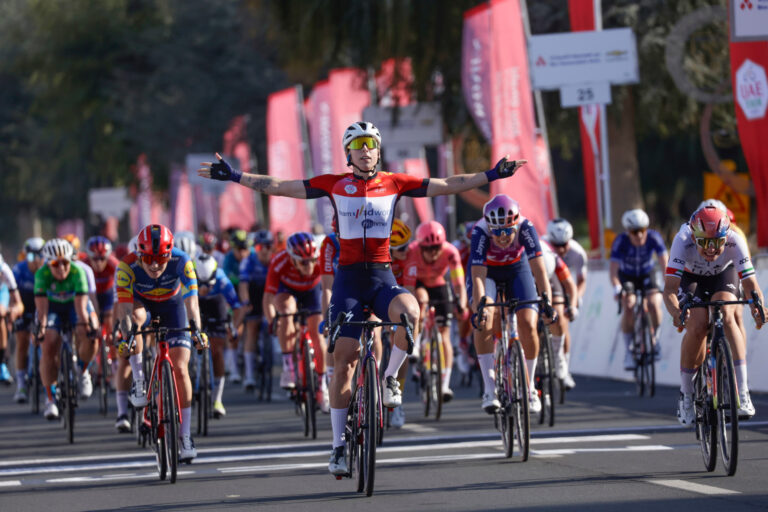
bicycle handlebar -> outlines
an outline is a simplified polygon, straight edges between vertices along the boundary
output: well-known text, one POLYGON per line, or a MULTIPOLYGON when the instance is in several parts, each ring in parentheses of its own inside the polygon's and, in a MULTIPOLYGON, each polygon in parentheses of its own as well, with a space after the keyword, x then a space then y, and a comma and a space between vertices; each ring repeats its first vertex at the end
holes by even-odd
POLYGON ((404 328, 407 342, 407 354, 412 354, 414 345, 413 330, 413 325, 405 314, 400 314, 400 322, 370 321, 371 320, 357 321, 351 321, 352 313, 348 312, 340 312, 329 328, 329 334, 328 353, 333 353, 335 349, 335 344, 340 332, 342 325, 362 326, 364 328, 371 328, 391 326, 399 326, 404 328))
POLYGON ((546 293, 543 293, 542 296, 535 299, 522 300, 518 299, 511 299, 501 302, 495 302, 491 303, 487 302, 487 297, 483 296, 478 304, 477 313, 471 317, 471 323, 475 329, 479 329, 475 321, 476 318, 482 320, 484 317, 484 309, 490 307, 505 307, 512 309, 524 305, 531 305, 535 304, 552 309, 549 299, 546 293))
POLYGON ((681 326, 684 327, 686 322, 686 317, 689 309, 695 308, 714 307, 718 309, 726 305, 754 305, 757 307, 762 324, 766 321, 762 303, 757 291, 753 290, 751 299, 747 299, 731 301, 719 300, 696 302, 693 301, 693 293, 687 292, 680 304, 680 311, 681 309, 680 320, 681 326))

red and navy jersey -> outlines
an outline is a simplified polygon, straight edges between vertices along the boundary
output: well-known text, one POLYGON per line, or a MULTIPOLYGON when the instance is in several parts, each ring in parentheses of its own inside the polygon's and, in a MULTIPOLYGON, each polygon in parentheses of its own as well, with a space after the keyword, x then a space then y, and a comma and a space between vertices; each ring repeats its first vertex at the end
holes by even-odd
POLYGON ((320 281, 321 270, 319 264, 315 264, 313 273, 309 276, 305 276, 301 274, 291 261, 290 257, 286 250, 282 250, 273 257, 268 268, 265 288, 264 292, 277 294, 281 283, 288 288, 298 291, 304 291, 309 290, 318 285, 320 281))
POLYGON ((105 268, 99 273, 86 255, 82 254, 79 258, 93 269, 96 287, 96 293, 101 294, 114 290, 115 284, 115 278, 116 272, 119 262, 114 255, 110 255, 107 259, 105 268))
POLYGON ((522 217, 519 226, 515 239, 509 247, 505 248, 500 247, 493 243, 489 229, 484 218, 477 222, 472 230, 470 264, 472 266, 481 266, 496 267, 512 265, 522 260, 524 254, 529 260, 543 255, 538 235, 534 226, 527 218, 522 217))
POLYGON ((322 275, 330 275, 334 277, 339 258, 340 247, 336 233, 331 233, 324 238, 320 248, 319 264, 322 275))
POLYGON ((403 174, 395 174, 387 172, 378 172, 372 178, 365 180, 350 173, 338 175, 326 174, 304 181, 307 199, 329 197, 333 205, 338 223, 338 233, 340 248, 339 266, 365 262, 370 263, 390 263, 389 245, 391 229, 396 203, 401 196, 418 197, 426 197, 429 180, 403 174))
POLYGON ((136 294, 139 299, 155 302, 164 302, 174 300, 184 299, 197 294, 198 286, 194 266, 188 255, 180 249, 174 247, 169 261, 165 270, 158 279, 150 278, 141 266, 138 253, 128 253, 119 264, 116 275, 118 303, 132 303, 136 294))

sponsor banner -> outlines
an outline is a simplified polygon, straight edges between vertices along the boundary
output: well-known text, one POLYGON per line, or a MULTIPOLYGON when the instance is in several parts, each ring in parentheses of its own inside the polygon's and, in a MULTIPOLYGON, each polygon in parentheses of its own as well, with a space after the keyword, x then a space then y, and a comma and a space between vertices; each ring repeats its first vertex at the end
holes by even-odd
POLYGON ((730 0, 731 24, 731 41, 768 41, 768 0, 730 0))
MULTIPOLYGON (((621 318, 618 314, 608 269, 590 269, 587 281, 587 288, 581 304, 579 317, 570 325, 571 341, 570 369, 574 374, 613 378, 618 380, 633 381, 633 373, 624 370, 623 365, 626 347, 620 328, 621 318)), ((671 316, 664 310, 659 332, 659 340, 661 348, 661 359, 656 364, 656 382, 661 385, 680 386, 680 348, 683 336, 673 325, 671 316)), ((747 359, 750 390, 768 393, 768 373, 763 370, 768 364, 768 344, 759 342, 761 335, 745 310, 745 325, 747 336, 747 359)), ((758 267, 757 272, 758 283, 764 292, 768 289, 768 269, 758 267)))
POLYGON ((488 141, 492 141, 491 108, 491 85, 490 74, 491 36, 490 19, 491 11, 489 3, 483 3, 465 12, 464 19, 462 41, 462 88, 466 104, 478 128, 488 141))
MULTIPOLYGON (((269 95, 267 105, 267 135, 268 175, 291 180, 304 180, 303 138, 300 119, 302 115, 299 92, 296 86, 269 95)), ((310 219, 306 200, 276 196, 269 196, 270 228, 274 231, 282 231, 287 235, 295 231, 310 231, 310 219)))
POLYGON ((535 144, 535 125, 532 90, 530 84, 526 44, 520 7, 516 0, 491 0, 491 40, 492 54, 490 70, 492 121, 492 165, 507 154, 510 159, 527 159, 528 163, 518 171, 513 178, 495 181, 491 185, 491 195, 504 193, 519 201, 523 215, 532 221, 539 232, 544 233, 551 214, 546 198, 549 193, 548 186, 541 182, 541 171, 537 167, 535 144))
MULTIPOLYGON (((304 108, 308 126, 313 176, 343 171, 342 168, 334 168, 334 152, 338 152, 341 141, 333 139, 333 125, 330 86, 328 79, 315 84, 309 96, 304 103, 304 108)), ((329 198, 319 198, 315 203, 318 221, 322 224, 325 232, 330 232, 334 210, 329 198)))
POLYGON ((411 59, 409 58, 399 59, 391 58, 382 62, 380 69, 375 75, 375 79, 379 101, 379 106, 384 107, 401 107, 410 104, 412 99, 411 88, 413 81, 413 75, 411 59))
POLYGON ((739 42, 730 44, 731 74, 735 99, 735 108, 738 125, 738 131, 743 151, 754 185, 757 214, 757 243, 760 248, 768 248, 768 145, 765 141, 768 130, 768 116, 766 116, 766 107, 768 103, 768 84, 766 80, 766 68, 768 68, 768 42, 739 42))
MULTIPOLYGON (((229 181, 218 199, 218 206, 220 223, 221 227, 237 227, 242 229, 249 230, 256 220, 254 199, 252 190, 229 181)), ((237 116, 232 121, 229 128, 223 136, 223 154, 232 155, 233 165, 238 166, 242 172, 250 173, 251 157, 250 148, 246 141, 246 116, 237 116)))
MULTIPOLYGON (((600 226, 598 202, 598 182, 597 177, 601 168, 600 129, 599 117, 600 111, 596 104, 580 107, 579 122, 584 176, 585 182, 585 193, 591 248, 596 250, 600 245, 600 226)), ((572 31, 591 31, 595 29, 595 23, 594 0, 568 0, 569 14, 572 31)))

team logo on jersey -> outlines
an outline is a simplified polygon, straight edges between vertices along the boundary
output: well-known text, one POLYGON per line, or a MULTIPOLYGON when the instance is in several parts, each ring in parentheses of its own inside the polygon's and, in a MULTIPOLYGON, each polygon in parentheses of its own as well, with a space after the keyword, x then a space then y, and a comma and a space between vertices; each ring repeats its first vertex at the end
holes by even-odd
POLYGON ((344 189, 346 193, 351 194, 353 194, 357 192, 357 188, 353 185, 349 184, 350 185, 346 185, 344 189))
POLYGON ((116 274, 116 283, 118 287, 126 287, 130 286, 131 278, 128 273, 121 269, 119 269, 116 274))
POLYGON ((184 268, 184 274, 187 278, 192 279, 196 279, 196 275, 195 271, 194 266, 191 260, 189 260, 185 263, 184 268))

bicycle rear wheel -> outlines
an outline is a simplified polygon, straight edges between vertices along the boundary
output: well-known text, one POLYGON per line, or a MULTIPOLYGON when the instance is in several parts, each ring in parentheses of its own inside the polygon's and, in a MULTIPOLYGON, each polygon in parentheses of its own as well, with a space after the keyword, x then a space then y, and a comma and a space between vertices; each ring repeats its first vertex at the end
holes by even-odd
POLYGON ((694 381, 694 405, 696 417, 696 436, 699 441, 705 467, 708 472, 712 472, 715 468, 717 452, 717 420, 706 387, 706 372, 708 371, 706 363, 699 368, 696 374, 694 381))
POLYGON ((172 368, 169 362, 165 360, 161 362, 162 386, 161 420, 163 429, 162 435, 165 452, 165 457, 168 463, 169 474, 169 479, 171 483, 175 483, 176 479, 179 459, 178 458, 178 445, 179 411, 176 396, 175 382, 173 377, 172 368))
POLYGON ((523 463, 528 460, 530 449, 530 432, 529 401, 528 403, 529 391, 528 378, 521 344, 518 338, 512 344, 510 361, 511 365, 512 399, 513 423, 515 436, 520 452, 520 459, 523 463))
POLYGON ((443 402, 442 388, 443 354, 442 340, 439 332, 436 327, 430 340, 430 357, 429 380, 429 384, 431 399, 434 405, 434 415, 436 421, 440 419, 443 402))
POLYGON ((541 351, 539 355, 539 367, 536 372, 541 391, 541 397, 542 407, 539 416, 539 424, 547 423, 550 427, 554 425, 555 410, 554 389, 554 380, 555 380, 552 354, 551 337, 547 326, 542 325, 539 335, 541 351))
POLYGON ((379 422, 379 403, 378 386, 376 380, 376 373, 375 360, 369 357, 366 362, 364 392, 364 418, 365 424, 363 430, 363 449, 362 466, 364 470, 365 491, 367 496, 371 496, 374 489, 376 450, 378 436, 379 422))
POLYGON ((109 385, 108 374, 109 370, 108 351, 105 338, 103 336, 99 338, 99 367, 100 371, 99 382, 100 402, 99 400, 100 413, 104 416, 106 416, 108 411, 108 401, 109 385))
POLYGON ((40 349, 34 342, 30 343, 32 351, 32 361, 33 367, 31 371, 32 395, 31 403, 32 413, 36 415, 40 413, 40 397, 42 390, 42 385, 39 372, 40 354, 40 349))
POLYGON ((725 338, 721 337, 717 343, 716 367, 717 383, 716 389, 717 397, 717 408, 719 440, 721 458, 729 477, 736 473, 738 458, 738 394, 735 379, 735 375, 730 348, 725 338))
POLYGON ((261 361, 259 367, 259 400, 271 401, 272 389, 273 348, 271 336, 269 334, 265 323, 260 327, 259 336, 261 342, 259 346, 261 361))
POLYGON ((643 363, 644 379, 646 386, 646 390, 649 397, 653 397, 655 394, 655 358, 650 323, 647 314, 643 313, 643 363))
POLYGON ((505 457, 509 458, 512 457, 514 450, 514 415, 511 400, 514 385, 511 379, 510 368, 508 364, 505 364, 504 355, 501 350, 497 350, 495 360, 495 379, 498 398, 500 402, 500 408, 496 415, 497 426, 500 431, 504 448, 505 457))

